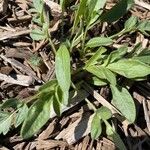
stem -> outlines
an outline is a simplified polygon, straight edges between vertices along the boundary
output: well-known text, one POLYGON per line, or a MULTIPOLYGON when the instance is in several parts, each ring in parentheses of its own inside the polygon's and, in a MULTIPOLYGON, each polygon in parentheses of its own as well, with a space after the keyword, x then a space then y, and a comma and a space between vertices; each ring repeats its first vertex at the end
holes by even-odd
POLYGON ((88 104, 94 111, 95 112, 97 110, 95 106, 86 98, 85 99, 85 100, 88 104))
POLYGON ((123 30, 109 37, 110 38, 115 38, 127 32, 123 29, 123 30))
POLYGON ((54 54, 56 55, 56 49, 51 39, 50 33, 48 33, 48 39, 51 47, 54 54))

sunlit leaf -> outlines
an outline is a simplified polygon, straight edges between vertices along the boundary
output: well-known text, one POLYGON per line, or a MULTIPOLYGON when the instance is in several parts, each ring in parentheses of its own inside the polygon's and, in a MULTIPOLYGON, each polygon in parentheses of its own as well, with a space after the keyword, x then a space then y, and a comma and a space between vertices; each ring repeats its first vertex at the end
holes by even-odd
POLYGON ((111 111, 109 111, 111 110, 106 107, 103 106, 101 107, 98 109, 97 108, 97 112, 96 110, 97 115, 101 117, 101 119, 106 120, 110 119, 112 115, 111 111))
POLYGON ((97 139, 100 135, 102 131, 101 122, 101 120, 97 114, 95 112, 95 114, 92 120, 91 127, 91 136, 93 139, 97 139))
POLYGON ((111 45, 113 42, 113 40, 108 37, 95 37, 91 39, 87 42, 86 47, 90 47, 91 48, 95 47, 104 46, 111 45))
POLYGON ((11 123, 13 118, 13 114, 6 112, 2 112, 1 110, 0 115, 0 134, 3 133, 4 135, 7 134, 7 133, 9 130, 11 126, 11 123))
POLYGON ((123 76, 128 78, 132 78, 143 77, 150 74, 150 66, 147 65, 139 61, 131 59, 124 59, 120 60, 111 64, 108 65, 107 68, 123 76))
POLYGON ((64 44, 62 44, 58 50, 56 54, 55 63, 56 78, 57 78, 59 86, 60 85, 62 92, 63 90, 64 100, 64 104, 67 104, 68 102, 68 96, 69 96, 68 92, 70 88, 71 80, 70 64, 70 55, 68 50, 64 44))

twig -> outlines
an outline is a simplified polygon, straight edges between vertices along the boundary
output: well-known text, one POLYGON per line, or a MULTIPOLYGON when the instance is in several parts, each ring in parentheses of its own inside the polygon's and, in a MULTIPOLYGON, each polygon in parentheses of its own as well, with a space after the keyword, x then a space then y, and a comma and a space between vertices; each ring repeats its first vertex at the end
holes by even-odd
POLYGON ((135 4, 147 9, 150 10, 150 5, 142 1, 136 0, 134 0, 135 4))

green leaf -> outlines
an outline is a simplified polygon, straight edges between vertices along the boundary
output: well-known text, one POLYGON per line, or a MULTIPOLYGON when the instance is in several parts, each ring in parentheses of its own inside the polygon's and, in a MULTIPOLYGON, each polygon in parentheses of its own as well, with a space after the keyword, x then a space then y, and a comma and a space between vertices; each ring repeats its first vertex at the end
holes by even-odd
POLYGON ((97 86, 104 86, 108 84, 107 81, 108 80, 97 78, 99 77, 93 76, 89 82, 92 84, 96 85, 97 86))
POLYGON ((127 119, 130 123, 133 123, 135 121, 136 115, 136 111, 134 102, 130 94, 127 89, 118 86, 118 87, 111 85, 110 85, 113 97, 112 103, 116 106, 119 111, 120 109, 120 111, 127 119))
POLYGON ((117 20, 121 17, 130 9, 134 2, 133 0, 120 0, 118 3, 105 13, 101 15, 101 20, 104 22, 113 22, 117 20))
POLYGON ((92 1, 94 0, 89 0, 88 5, 88 19, 89 25, 93 24, 98 18, 102 12, 102 8, 105 6, 106 0, 96 0, 92 1))
POLYGON ((100 78, 100 79, 104 79, 110 82, 111 84, 116 85, 116 78, 114 74, 115 73, 113 73, 108 69, 102 66, 98 66, 92 65, 93 66, 88 66, 86 69, 87 71, 100 78))
POLYGON ((148 52, 145 52, 139 55, 132 58, 132 59, 137 60, 146 64, 149 64, 150 66, 150 51, 146 51, 148 52))
POLYGON ((23 106, 18 109, 18 113, 16 115, 15 127, 17 128, 25 119, 27 116, 28 112, 28 108, 26 104, 23 105, 23 106))
POLYGON ((104 121, 106 125, 106 132, 107 134, 115 144, 120 150, 127 150, 122 140, 119 135, 119 133, 118 135, 116 131, 114 131, 114 130, 111 126, 107 121, 104 121))
POLYGON ((150 74, 150 66, 147 65, 139 61, 131 59, 123 59, 121 60, 120 60, 114 63, 108 65, 107 68, 114 72, 115 72, 123 76, 129 78, 133 78, 131 79, 135 78, 142 77, 146 76, 150 74))
POLYGON ((137 26, 138 20, 139 19, 135 16, 131 16, 125 23, 125 30, 129 30, 133 29, 137 26))
POLYGON ((62 44, 58 50, 56 54, 55 63, 56 78, 57 78, 59 86, 60 85, 62 92, 63 90, 64 96, 64 104, 67 104, 68 102, 68 96, 69 96, 68 92, 70 88, 71 80, 70 64, 70 55, 68 50, 65 45, 62 44))
POLYGON ((1 109, 3 109, 10 108, 10 107, 14 109, 15 109, 19 108, 22 104, 20 101, 15 98, 11 98, 7 100, 1 105, 1 109))
POLYGON ((81 18, 83 17, 86 10, 86 8, 87 0, 80 0, 80 2, 77 12, 75 13, 75 17, 74 24, 72 29, 72 33, 74 33, 75 29, 77 26, 81 18))
POLYGON ((61 104, 63 100, 63 93, 59 86, 57 86, 55 92, 55 94, 53 102, 53 107, 55 112, 59 117, 61 114, 61 108, 62 104, 61 104))
POLYGON ((38 29, 35 29, 31 31, 30 36, 32 39, 37 41, 42 40, 47 38, 47 35, 42 31, 38 29))
POLYGON ((105 37, 95 37, 91 39, 87 42, 86 47, 90 47, 91 48, 95 47, 104 46, 111 45, 113 42, 113 40, 108 37, 107 38, 105 37))
POLYGON ((1 110, 0 115, 0 134, 3 133, 4 135, 7 134, 7 133, 9 130, 11 126, 11 123, 13 118, 13 114, 5 112, 2 112, 1 110))
POLYGON ((110 119, 112 115, 111 111, 109 110, 111 109, 106 108, 108 107, 103 106, 99 108, 100 109, 97 109, 96 113, 98 113, 96 114, 102 118, 100 119, 106 120, 110 119))
POLYGON ((146 20, 142 21, 138 24, 137 29, 141 30, 142 31, 149 31, 150 33, 150 21, 149 20, 146 20))
POLYGON ((44 5, 43 0, 33 0, 33 5, 38 12, 41 13, 42 13, 43 7, 43 3, 44 5))
POLYGON ((92 139, 96 139, 101 135, 102 129, 101 124, 101 120, 97 114, 95 112, 95 114, 92 120, 91 125, 91 135, 92 139))
POLYGON ((48 93, 42 93, 40 96, 39 100, 38 100, 30 107, 27 115, 28 117, 24 120, 21 130, 21 136, 25 139, 27 139, 31 137, 36 133, 37 133, 42 126, 46 124, 45 123, 49 120, 50 116, 50 108, 52 101, 53 100, 50 92, 48 93))
POLYGON ((101 58, 101 55, 107 51, 108 50, 103 47, 100 47, 96 52, 88 61, 86 64, 85 68, 91 65, 94 65, 97 61, 97 60, 101 58))
POLYGON ((104 62, 104 66, 106 66, 110 63, 112 63, 122 58, 127 52, 128 48, 125 46, 124 46, 120 48, 119 49, 112 52, 110 54, 104 62))
POLYGON ((39 93, 40 92, 46 93, 51 91, 55 91, 55 89, 58 84, 57 80, 53 80, 49 81, 41 86, 39 89, 39 93))

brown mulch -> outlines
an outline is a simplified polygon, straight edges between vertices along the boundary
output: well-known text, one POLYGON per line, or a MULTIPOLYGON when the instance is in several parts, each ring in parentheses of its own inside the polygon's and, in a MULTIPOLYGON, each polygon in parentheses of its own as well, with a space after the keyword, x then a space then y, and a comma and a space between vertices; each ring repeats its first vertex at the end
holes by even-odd
MULTIPOLYGON (((35 93, 39 87, 39 86, 55 77, 54 66, 54 58, 47 41, 33 42, 29 35, 30 31, 33 26, 31 22, 32 17, 29 11, 28 11, 31 6, 32 0, 8 0, 3 4, 4 0, 0 0, 0 101, 8 98, 15 97, 20 99, 29 97, 35 93), (34 66, 33 61, 38 59, 42 60, 39 66, 34 66)), ((91 111, 82 100, 88 97, 89 93, 86 92, 79 98, 81 102, 74 105, 66 111, 59 117, 54 116, 39 132, 34 138, 27 141, 22 139, 18 134, 19 128, 15 129, 11 129, 7 135, 0 135, 0 149, 3 150, 12 149, 16 150, 49 149, 63 150, 67 149, 74 150, 112 150, 116 148, 113 142, 107 138, 104 132, 104 136, 94 141, 90 138, 89 129, 91 111)), ((147 81, 135 83, 130 90, 135 101, 137 112, 137 118, 136 123, 127 128, 121 125, 114 119, 116 123, 114 125, 125 144, 130 149, 135 149, 148 150, 150 146, 150 84, 149 79, 147 81)), ((150 43, 149 39, 140 33, 135 34, 137 35, 121 37, 114 46, 114 47, 123 43, 128 43, 132 46, 141 41, 143 48, 148 47, 150 48, 150 43)), ((150 10, 146 9, 145 6, 135 5, 126 17, 132 15, 136 16, 143 20, 146 19, 150 19, 150 10)), ((110 93, 108 87, 104 87, 96 89, 97 94, 103 96, 103 98, 109 100, 109 95, 110 93)), ((104 25, 103 30, 108 29, 107 33, 112 31, 110 30, 120 31, 122 22, 121 21, 108 27, 104 25)), ((54 21, 51 27, 51 31, 57 36, 59 22, 54 21)), ((107 9, 113 6, 115 2, 114 0, 109 0, 107 5, 107 9)), ((101 31, 93 31, 95 36, 101 34, 101 31)), ((150 5, 150 0, 143 0, 144 3, 150 5)), ((96 101, 94 105, 99 105, 96 101)), ((57 38, 53 40, 57 42, 57 38)))

